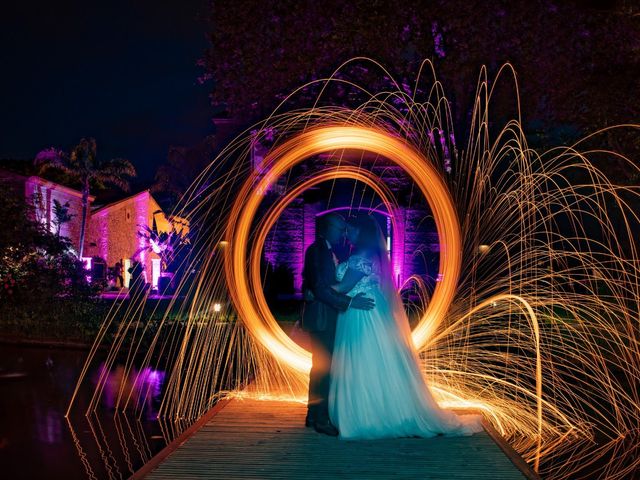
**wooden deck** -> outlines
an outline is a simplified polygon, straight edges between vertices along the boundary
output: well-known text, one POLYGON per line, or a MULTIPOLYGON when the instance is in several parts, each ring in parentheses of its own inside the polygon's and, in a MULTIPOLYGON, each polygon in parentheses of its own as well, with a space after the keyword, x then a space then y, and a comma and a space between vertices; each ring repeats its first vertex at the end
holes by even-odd
POLYGON ((438 437, 430 439, 409 438, 369 441, 346 441, 320 434, 304 426, 305 405, 299 403, 236 398, 223 402, 161 452, 131 478, 136 480, 142 478, 159 480, 192 479, 282 479, 309 478, 318 479, 349 478, 364 478, 477 479, 512 479, 537 478, 521 459, 502 442, 487 425, 487 431, 468 437, 438 437))

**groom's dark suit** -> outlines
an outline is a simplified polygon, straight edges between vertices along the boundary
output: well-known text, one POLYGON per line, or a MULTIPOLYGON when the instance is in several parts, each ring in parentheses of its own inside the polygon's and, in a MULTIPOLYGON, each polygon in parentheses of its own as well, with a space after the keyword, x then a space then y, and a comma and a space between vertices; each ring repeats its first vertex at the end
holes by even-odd
POLYGON ((312 366, 310 374, 308 407, 310 416, 314 421, 323 422, 328 421, 328 398, 330 383, 330 371, 335 335, 338 311, 347 311, 352 297, 337 292, 330 286, 336 282, 336 267, 333 254, 326 240, 319 236, 314 243, 306 250, 303 272, 303 291, 310 290, 313 294, 313 300, 305 300, 302 312, 302 328, 308 331, 311 338, 312 360, 312 366))

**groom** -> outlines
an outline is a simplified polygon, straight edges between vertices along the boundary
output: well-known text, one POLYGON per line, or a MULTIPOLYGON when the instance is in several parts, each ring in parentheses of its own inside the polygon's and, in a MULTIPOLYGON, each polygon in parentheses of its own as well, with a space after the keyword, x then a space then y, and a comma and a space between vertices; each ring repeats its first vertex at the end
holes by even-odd
POLYGON ((338 261, 332 250, 332 245, 338 244, 345 234, 346 225, 343 217, 335 213, 330 213, 316 218, 316 240, 306 250, 303 272, 303 283, 302 287, 305 297, 302 313, 302 328, 308 331, 311 340, 312 362, 309 384, 308 411, 305 423, 308 427, 313 426, 318 432, 333 436, 338 435, 338 430, 330 421, 328 413, 328 398, 330 383, 330 372, 338 312, 353 308, 367 310, 373 308, 374 301, 360 294, 353 297, 337 292, 330 286, 336 282, 336 268, 338 261))

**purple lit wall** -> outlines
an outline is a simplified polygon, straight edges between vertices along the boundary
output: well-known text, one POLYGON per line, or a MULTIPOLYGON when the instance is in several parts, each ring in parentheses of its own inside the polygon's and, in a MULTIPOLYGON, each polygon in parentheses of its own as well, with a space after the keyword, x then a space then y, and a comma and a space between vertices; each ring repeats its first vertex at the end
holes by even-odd
MULTIPOLYGON (((395 284, 402 285, 411 275, 418 275, 428 282, 435 282, 439 256, 439 239, 432 220, 430 210, 424 199, 415 196, 412 182, 401 168, 377 157, 377 156, 358 157, 359 164, 370 163, 372 172, 379 177, 393 193, 399 203, 397 210, 389 213, 378 211, 376 216, 381 226, 391 236, 390 249, 395 284), (393 218, 396 228, 394 232, 387 226, 388 218, 393 218)), ((266 238, 263 257, 275 268, 284 265, 293 272, 294 289, 299 292, 301 287, 304 254, 315 238, 315 217, 332 210, 340 211, 345 217, 356 212, 347 206, 354 201, 352 194, 353 184, 337 187, 333 183, 331 187, 318 186, 311 189, 287 207, 266 238)), ((295 175, 311 176, 316 168, 333 161, 332 155, 321 155, 308 161, 295 175)), ((265 209, 281 195, 277 187, 265 193, 265 209)), ((361 205, 377 206, 380 201, 369 197, 365 202, 363 197, 358 200, 361 205)), ((336 253, 346 257, 348 253, 337 248, 336 253)), ((278 182, 277 186, 284 191, 287 185, 278 182)), ((360 211, 369 211, 365 207, 360 211)), ((288 178, 285 183, 292 180, 288 178)))
MULTIPOLYGON (((71 220, 62 224, 60 228, 60 235, 70 239, 74 249, 78 251, 79 247, 82 213, 82 192, 75 190, 37 176, 24 176, 11 172, 0 170, 0 188, 12 188, 17 195, 24 195, 25 200, 33 209, 34 220, 41 222, 48 231, 56 233, 54 206, 55 201, 68 208, 68 213, 72 216, 71 220)), ((94 196, 89 196, 89 206, 94 200, 94 196)))
MULTIPOLYGON (((154 213, 161 209, 148 191, 144 191, 137 194, 96 210, 91 215, 86 239, 85 250, 87 256, 98 256, 106 260, 108 267, 112 267, 117 261, 129 260, 133 262, 136 252, 144 268, 145 282, 151 282, 153 277, 153 260, 160 257, 150 250, 146 239, 138 235, 140 228, 145 225, 151 227, 154 220, 154 213)), ((157 214, 155 218, 159 231, 167 231, 169 227, 168 219, 162 214, 157 214)), ((125 271, 125 281, 128 276, 125 271)))
MULTIPOLYGON (((300 291, 302 280, 302 271, 305 251, 315 240, 315 216, 338 210, 347 216, 348 207, 328 210, 320 203, 305 203, 300 199, 287 208, 267 237, 264 253, 265 259, 275 267, 284 264, 293 270, 295 290, 300 291)), ((402 285, 411 274, 429 275, 429 269, 423 264, 430 258, 435 261, 439 252, 438 233, 424 228, 425 210, 400 208, 393 213, 397 231, 391 232, 391 259, 396 285, 402 285)), ((386 226, 381 224, 383 231, 386 226)), ((386 216, 384 212, 379 213, 386 216)))
POLYGON ((405 210, 400 208, 398 208, 393 214, 396 226, 396 230, 392 234, 392 244, 391 248, 392 264, 392 270, 394 274, 394 280, 397 286, 402 285, 406 278, 404 274, 405 270, 405 233, 407 228, 405 210))
POLYGON ((301 284, 301 275, 304 259, 304 251, 306 242, 308 242, 306 225, 307 221, 306 214, 306 208, 303 203, 302 199, 296 199, 283 213, 274 227, 266 238, 264 253, 265 259, 275 267, 284 264, 288 266, 293 270, 294 276, 294 285, 297 289, 301 284), (301 225, 306 226, 301 229, 301 225))
MULTIPOLYGON (((149 215, 151 195, 146 191, 145 194, 134 197, 134 202, 133 206, 136 226, 140 226, 149 225, 149 215)), ((139 261, 144 266, 144 270, 143 274, 145 283, 149 283, 151 279, 151 260, 147 254, 147 249, 148 247, 146 238, 137 235, 137 251, 139 251, 139 261)))

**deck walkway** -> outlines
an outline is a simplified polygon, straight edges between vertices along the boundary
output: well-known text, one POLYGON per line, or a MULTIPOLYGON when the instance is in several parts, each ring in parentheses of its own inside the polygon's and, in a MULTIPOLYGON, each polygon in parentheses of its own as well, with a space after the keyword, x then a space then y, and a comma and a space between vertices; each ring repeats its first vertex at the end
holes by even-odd
POLYGON ((299 403, 236 398, 222 403, 137 472, 131 479, 165 480, 172 479, 285 479, 310 478, 317 479, 354 478, 373 479, 377 478, 464 479, 513 479, 536 478, 523 461, 502 442, 488 426, 487 431, 470 437, 438 437, 430 439, 411 438, 368 441, 345 441, 319 434, 304 426, 305 405, 299 403))

